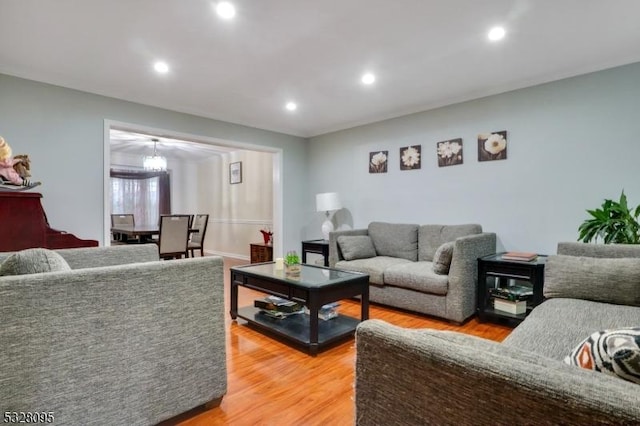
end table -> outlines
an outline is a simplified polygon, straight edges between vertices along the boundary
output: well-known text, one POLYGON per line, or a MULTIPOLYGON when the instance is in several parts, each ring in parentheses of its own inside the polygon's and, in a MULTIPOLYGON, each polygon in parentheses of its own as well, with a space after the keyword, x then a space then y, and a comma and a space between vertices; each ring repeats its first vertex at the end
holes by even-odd
POLYGON ((480 321, 493 320, 505 320, 509 323, 519 324, 528 314, 532 309, 543 301, 544 267, 547 259, 546 255, 538 255, 536 259, 527 262, 502 259, 503 252, 478 258, 478 278, 477 311, 480 321), (493 309, 493 299, 489 293, 491 289, 498 287, 503 288, 508 287, 511 281, 523 281, 532 286, 533 296, 527 303, 526 312, 521 314, 514 314, 493 309))
POLYGON ((327 267, 329 266, 329 241, 321 239, 311 240, 302 241, 302 263, 306 263, 306 257, 307 253, 314 253, 322 255, 324 258, 324 266, 327 267))

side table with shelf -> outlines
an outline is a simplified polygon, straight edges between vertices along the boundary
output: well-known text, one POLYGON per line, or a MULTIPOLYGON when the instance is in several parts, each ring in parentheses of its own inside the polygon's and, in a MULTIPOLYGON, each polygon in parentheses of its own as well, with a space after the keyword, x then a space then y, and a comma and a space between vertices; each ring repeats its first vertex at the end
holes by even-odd
POLYGON ((529 314, 532 309, 543 301, 544 269, 547 257, 546 255, 539 255, 533 261, 516 261, 502 259, 503 252, 478 258, 478 279, 477 312, 480 321, 495 320, 505 320, 510 323, 519 324, 529 314), (493 309, 493 299, 490 294, 491 288, 499 287, 504 288, 516 284, 532 287, 533 293, 532 300, 528 300, 526 312, 522 314, 513 314, 493 309))
POLYGON ((250 246, 250 263, 257 263, 268 262, 273 261, 273 246, 261 243, 251 243, 250 246))
POLYGON ((307 253, 312 253, 319 254, 323 256, 324 264, 325 268, 329 266, 329 243, 327 240, 319 239, 317 240, 310 240, 302 241, 302 263, 307 263, 307 253))

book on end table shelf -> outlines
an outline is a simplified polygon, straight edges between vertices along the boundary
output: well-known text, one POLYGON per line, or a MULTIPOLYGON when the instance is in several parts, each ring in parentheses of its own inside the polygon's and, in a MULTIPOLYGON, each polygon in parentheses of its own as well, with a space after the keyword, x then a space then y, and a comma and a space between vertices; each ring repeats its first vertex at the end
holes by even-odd
POLYGON ((489 293, 490 297, 493 297, 508 300, 515 301, 528 300, 533 297, 533 289, 527 286, 513 285, 515 286, 501 287, 497 287, 489 289, 489 293))
POLYGON ((502 259, 505 260, 527 261, 531 261, 536 259, 537 258, 537 254, 536 253, 528 252, 507 252, 502 255, 502 259))
POLYGON ((523 314, 526 312, 526 305, 527 307, 526 301, 513 301, 496 298, 494 301, 494 308, 496 311, 500 311, 516 315, 523 314))

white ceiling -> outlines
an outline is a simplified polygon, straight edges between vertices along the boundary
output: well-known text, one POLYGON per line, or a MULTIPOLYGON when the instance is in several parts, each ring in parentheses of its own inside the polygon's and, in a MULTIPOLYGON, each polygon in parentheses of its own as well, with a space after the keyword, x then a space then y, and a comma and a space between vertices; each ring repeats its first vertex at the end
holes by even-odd
POLYGON ((140 164, 142 164, 142 157, 153 155, 154 149, 154 141, 156 151, 158 155, 174 159, 190 161, 202 161, 215 156, 239 150, 237 148, 227 147, 177 139, 166 137, 116 129, 110 129, 110 148, 112 152, 116 152, 127 155, 140 157, 140 164))
POLYGON ((238 11, 235 19, 227 22, 215 16, 211 0, 0 0, 0 72, 40 81, 193 114, 306 137, 610 67, 640 61, 640 0, 232 0, 238 11), (485 33, 497 23, 507 28, 507 38, 495 44, 488 41, 485 33), (160 58, 168 62, 171 69, 167 75, 156 75, 151 64, 160 58), (378 77, 374 86, 364 86, 358 81, 365 70, 373 71, 378 77), (286 112, 282 106, 291 99, 300 105, 295 113, 286 112))

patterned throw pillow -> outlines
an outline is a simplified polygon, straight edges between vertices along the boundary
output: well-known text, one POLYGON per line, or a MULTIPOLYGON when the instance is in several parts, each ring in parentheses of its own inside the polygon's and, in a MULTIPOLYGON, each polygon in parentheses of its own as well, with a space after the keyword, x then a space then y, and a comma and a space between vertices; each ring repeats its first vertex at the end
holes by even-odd
POLYGON ((564 360, 565 363, 619 377, 625 380, 640 384, 640 328, 625 328, 616 330, 606 330, 593 333, 576 347, 564 360))

